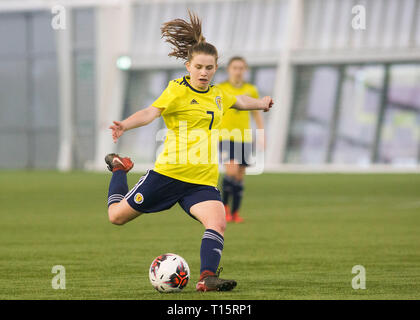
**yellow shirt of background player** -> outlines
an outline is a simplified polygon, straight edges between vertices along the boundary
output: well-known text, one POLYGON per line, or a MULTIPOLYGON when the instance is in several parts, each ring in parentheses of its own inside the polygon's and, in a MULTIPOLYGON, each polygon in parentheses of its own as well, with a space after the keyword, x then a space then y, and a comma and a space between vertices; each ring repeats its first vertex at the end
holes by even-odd
MULTIPOLYGON (((250 118, 250 112, 242 110, 242 111, 235 109, 228 109, 224 115, 221 125, 221 129, 226 129, 232 132, 235 129, 239 129, 242 137, 242 141, 235 141, 238 142, 252 142, 252 136, 250 131, 244 131, 247 129, 251 129, 250 118)), ((245 83, 239 88, 233 86, 230 82, 226 81, 219 84, 217 86, 227 93, 235 96, 242 95, 246 95, 257 99, 259 96, 257 88, 253 84, 245 83)), ((221 136, 221 140, 232 140, 235 139, 231 136, 221 136)))
POLYGON ((220 129, 223 115, 232 106, 236 103, 236 97, 215 86, 211 86, 205 91, 196 90, 191 86, 189 76, 170 81, 167 87, 156 101, 152 105, 163 110, 161 114, 168 130, 166 136, 163 150, 159 155, 155 163, 154 171, 172 178, 191 183, 216 186, 218 182, 218 163, 217 144, 219 140, 219 135, 216 129, 220 129))

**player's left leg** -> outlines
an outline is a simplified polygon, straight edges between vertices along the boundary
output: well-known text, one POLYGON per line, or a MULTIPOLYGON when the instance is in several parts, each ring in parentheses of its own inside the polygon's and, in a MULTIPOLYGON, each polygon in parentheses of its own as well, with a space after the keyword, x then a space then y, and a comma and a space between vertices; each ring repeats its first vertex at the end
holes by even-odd
POLYGON ((226 214, 226 221, 228 222, 232 221, 231 207, 229 203, 230 198, 233 196, 235 179, 236 179, 237 169, 238 166, 233 158, 224 164, 225 172, 222 182, 222 199, 224 206, 226 214))
POLYGON ((195 290, 199 291, 231 291, 236 285, 236 281, 232 280, 220 279, 217 270, 219 265, 224 244, 224 232, 226 227, 225 212, 222 201, 212 200, 195 203, 190 209, 191 214, 204 225, 205 231, 202 240, 200 252, 201 263, 200 274, 200 278, 195 290))
POLYGON ((236 223, 240 223, 243 222, 243 218, 239 215, 239 210, 242 202, 244 186, 244 179, 246 168, 246 166, 241 164, 237 164, 236 167, 235 178, 233 182, 233 190, 232 195, 233 199, 232 204, 232 221, 236 223))
POLYGON ((233 187, 232 198, 233 198, 232 205, 232 221, 238 223, 243 222, 243 218, 239 215, 239 211, 242 201, 243 197, 244 185, 244 179, 247 165, 249 167, 249 160, 251 153, 252 147, 252 143, 243 143, 235 145, 235 149, 241 151, 236 153, 236 156, 239 160, 237 166, 236 165, 235 179, 233 183, 233 187))
POLYGON ((219 150, 220 148, 220 162, 224 165, 225 173, 222 180, 222 184, 221 188, 222 192, 222 199, 225 209, 226 217, 226 221, 228 222, 232 221, 231 209, 230 202, 233 192, 233 187, 234 177, 236 174, 236 168, 234 154, 234 142, 229 140, 220 141, 219 150))

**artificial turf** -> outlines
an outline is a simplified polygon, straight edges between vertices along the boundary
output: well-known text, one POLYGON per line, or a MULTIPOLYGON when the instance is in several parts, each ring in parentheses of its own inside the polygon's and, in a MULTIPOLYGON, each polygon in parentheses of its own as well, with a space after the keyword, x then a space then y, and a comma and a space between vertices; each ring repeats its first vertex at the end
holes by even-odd
MULTIPOLYGON (((79 172, 62 173, 51 171, 0 171, 0 299, 201 299, 275 299, 420 299, 420 175, 410 174, 267 174, 246 177, 242 214, 245 220, 244 224, 228 224, 225 235, 225 245, 221 262, 224 269, 220 277, 237 279, 238 285, 232 292, 198 293, 194 291, 200 267, 199 253, 203 229, 202 225, 185 214, 178 205, 165 212, 143 215, 123 226, 112 225, 107 218, 107 192, 110 174, 79 172), (162 294, 154 290, 148 279, 149 266, 155 257, 166 252, 177 253, 186 259, 191 270, 191 281, 182 292, 175 294, 162 294), (66 273, 66 290, 52 289, 52 268, 55 264, 64 266, 66 273), (366 289, 352 289, 352 267, 360 264, 366 269, 366 289)), ((129 186, 134 185, 141 175, 137 173, 129 173, 129 186)))

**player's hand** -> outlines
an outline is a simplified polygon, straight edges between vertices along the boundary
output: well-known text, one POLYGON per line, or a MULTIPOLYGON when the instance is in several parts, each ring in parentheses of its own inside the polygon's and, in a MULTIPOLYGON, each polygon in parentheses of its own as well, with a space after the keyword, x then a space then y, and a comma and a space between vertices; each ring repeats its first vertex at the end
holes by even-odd
POLYGON ((112 125, 108 128, 112 130, 112 137, 115 144, 120 137, 122 136, 125 130, 124 126, 123 126, 122 122, 118 121, 113 121, 114 125, 112 125))
POLYGON ((264 112, 268 112, 270 108, 271 108, 274 103, 271 97, 270 96, 266 96, 261 99, 262 105, 262 109, 264 112))

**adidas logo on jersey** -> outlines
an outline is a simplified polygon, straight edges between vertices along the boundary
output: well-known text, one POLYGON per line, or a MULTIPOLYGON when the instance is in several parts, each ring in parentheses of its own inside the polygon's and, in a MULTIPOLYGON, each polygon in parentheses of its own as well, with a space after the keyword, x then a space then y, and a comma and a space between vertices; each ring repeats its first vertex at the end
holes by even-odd
POLYGON ((194 99, 189 103, 192 104, 198 104, 198 102, 194 99))

